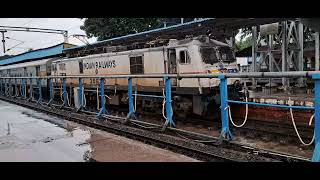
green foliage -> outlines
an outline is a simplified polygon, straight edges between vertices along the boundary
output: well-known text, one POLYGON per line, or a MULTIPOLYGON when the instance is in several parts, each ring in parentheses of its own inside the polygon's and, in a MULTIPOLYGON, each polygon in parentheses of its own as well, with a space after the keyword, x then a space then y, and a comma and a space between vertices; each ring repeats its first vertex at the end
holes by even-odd
MULTIPOLYGON (((85 18, 84 25, 79 28, 85 31, 88 37, 97 37, 99 41, 125 35, 132 34, 153 29, 163 27, 164 21, 169 26, 181 23, 181 18, 85 18)), ((194 21, 194 18, 184 18, 184 22, 194 21)), ((79 18, 82 19, 84 18, 79 18)))
POLYGON ((86 18, 84 22, 84 25, 80 27, 81 29, 85 31, 88 37, 97 37, 98 41, 107 39, 121 36, 131 34, 148 30, 156 28, 162 25, 163 19, 161 18, 86 18))
POLYGON ((236 47, 237 51, 240 51, 251 46, 252 44, 252 36, 249 36, 241 39, 240 37, 240 41, 237 41, 236 43, 236 47))

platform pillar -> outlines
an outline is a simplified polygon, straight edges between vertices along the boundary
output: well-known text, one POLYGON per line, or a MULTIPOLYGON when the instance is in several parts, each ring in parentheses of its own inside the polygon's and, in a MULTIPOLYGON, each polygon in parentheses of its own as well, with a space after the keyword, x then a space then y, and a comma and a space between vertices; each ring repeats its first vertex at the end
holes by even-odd
POLYGON ((164 77, 165 83, 165 88, 166 104, 165 102, 166 108, 166 116, 169 123, 170 128, 171 126, 175 127, 175 123, 173 121, 173 111, 172 107, 171 92, 171 81, 169 77, 164 77))
POLYGON ((41 82, 41 78, 39 78, 37 79, 38 91, 39 95, 38 99, 37 104, 40 104, 42 101, 42 93, 41 82))
POLYGON ((134 105, 132 87, 132 79, 130 76, 128 79, 128 94, 129 108, 129 112, 127 116, 127 119, 136 118, 135 114, 134 105))
POLYGON ((315 74, 311 77, 314 79, 315 83, 315 100, 314 98, 315 106, 315 124, 314 128, 315 126, 314 132, 315 130, 315 147, 312 159, 313 162, 320 162, 320 74, 315 74))
POLYGON ((220 82, 220 89, 221 107, 221 113, 222 127, 220 137, 221 138, 229 140, 232 140, 233 138, 229 128, 229 113, 228 115, 229 108, 228 110, 229 106, 227 101, 228 99, 228 94, 227 79, 224 74, 219 76, 220 82))
POLYGON ((105 94, 104 92, 105 80, 104 78, 100 78, 100 95, 101 101, 100 99, 101 104, 101 108, 97 116, 99 118, 101 118, 103 114, 107 113, 106 112, 105 103, 105 94))

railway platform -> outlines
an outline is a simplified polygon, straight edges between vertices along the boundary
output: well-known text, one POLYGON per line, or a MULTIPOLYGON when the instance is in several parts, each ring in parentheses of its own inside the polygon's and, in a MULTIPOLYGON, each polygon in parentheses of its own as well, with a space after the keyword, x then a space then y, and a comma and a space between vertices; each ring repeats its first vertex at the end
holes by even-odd
POLYGON ((150 161, 155 162, 197 162, 198 160, 166 150, 162 149, 123 137, 68 121, 29 109, 2 101, 0 101, 0 162, 13 162, 17 161, 21 162, 64 162, 62 161, 71 162, 95 161, 102 162, 146 162, 150 161))

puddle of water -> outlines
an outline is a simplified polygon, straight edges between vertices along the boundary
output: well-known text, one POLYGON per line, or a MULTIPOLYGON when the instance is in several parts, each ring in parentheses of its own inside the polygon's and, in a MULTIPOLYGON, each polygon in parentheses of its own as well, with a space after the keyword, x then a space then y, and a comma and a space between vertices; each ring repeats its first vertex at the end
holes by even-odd
POLYGON ((90 161, 92 150, 90 144, 85 143, 90 139, 91 135, 90 131, 77 127, 70 127, 66 121, 43 113, 36 112, 32 110, 0 101, 0 114, 2 121, 0 121, 0 162, 10 162, 14 161, 37 162, 53 162, 57 161, 59 162, 64 161, 68 162, 73 161, 90 161), (79 144, 83 144, 80 147, 79 144))

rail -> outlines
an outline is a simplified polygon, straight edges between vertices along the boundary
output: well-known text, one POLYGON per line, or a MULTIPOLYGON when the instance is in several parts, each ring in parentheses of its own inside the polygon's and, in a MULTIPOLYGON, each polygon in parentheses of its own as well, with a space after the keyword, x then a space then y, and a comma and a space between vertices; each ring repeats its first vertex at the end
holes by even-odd
POLYGON ((78 110, 82 109, 84 105, 84 95, 83 79, 92 78, 99 79, 100 98, 100 110, 97 114, 97 117, 101 118, 104 114, 108 114, 105 105, 106 105, 105 92, 105 81, 108 79, 124 78, 128 80, 128 92, 129 112, 127 116, 127 120, 135 118, 134 101, 134 95, 143 96, 152 96, 134 93, 133 95, 132 84, 132 79, 143 78, 163 78, 164 80, 165 92, 163 98, 165 99, 166 121, 164 125, 164 129, 168 124, 170 127, 175 126, 173 119, 172 101, 171 98, 171 79, 176 78, 180 79, 187 78, 216 78, 220 79, 220 86, 221 114, 222 127, 220 137, 228 140, 232 140, 233 136, 230 131, 229 126, 229 103, 234 103, 261 106, 267 106, 281 108, 315 110, 314 120, 315 118, 315 147, 312 159, 312 161, 320 162, 320 72, 308 71, 298 71, 294 72, 263 72, 241 73, 231 73, 209 74, 161 74, 139 75, 116 75, 94 76, 55 76, 33 77, 0 77, 0 93, 11 97, 10 89, 13 89, 12 84, 14 79, 14 87, 18 87, 17 80, 21 80, 22 92, 20 93, 23 98, 27 99, 27 85, 29 80, 30 89, 29 100, 33 100, 33 85, 32 80, 37 79, 37 87, 39 96, 37 102, 38 104, 42 105, 43 98, 42 100, 41 80, 49 80, 49 94, 50 98, 47 106, 53 101, 54 95, 53 79, 62 79, 62 89, 63 103, 60 108, 68 106, 68 97, 66 81, 68 79, 77 78, 79 81, 78 85, 79 89, 78 94, 78 99, 80 103, 78 110), (228 97, 227 78, 260 78, 262 77, 269 78, 289 77, 292 78, 306 77, 314 80, 315 84, 315 103, 314 107, 300 106, 291 106, 271 104, 248 102, 229 100, 228 97))
POLYGON ((226 78, 278 78, 282 77, 293 78, 305 77, 310 78, 315 74, 319 74, 320 72, 312 71, 294 71, 292 72, 259 72, 237 73, 225 73, 203 74, 155 74, 133 75, 129 75, 131 74, 125 75, 107 75, 99 76, 101 75, 95 76, 78 75, 66 76, 52 76, 34 77, 36 76, 30 77, 2 77, 0 78, 11 79, 45 79, 68 78, 96 78, 98 79, 103 78, 105 79, 124 78, 164 78, 162 77, 175 78, 181 79, 186 78, 218 78, 223 75, 226 78))

